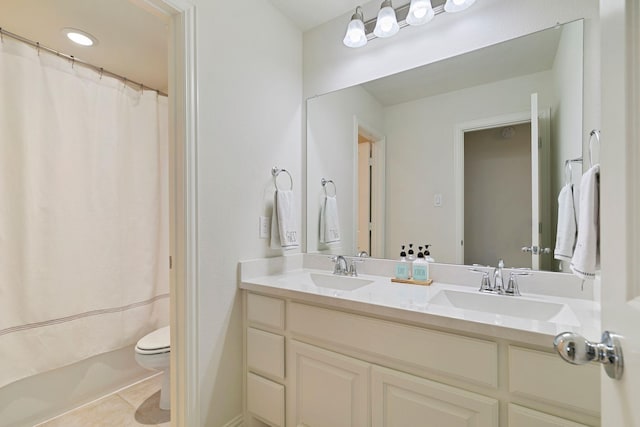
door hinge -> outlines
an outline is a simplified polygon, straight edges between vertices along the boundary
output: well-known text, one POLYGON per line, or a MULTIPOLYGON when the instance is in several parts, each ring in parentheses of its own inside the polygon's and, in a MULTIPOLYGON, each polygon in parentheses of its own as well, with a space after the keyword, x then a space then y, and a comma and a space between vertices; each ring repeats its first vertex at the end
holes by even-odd
POLYGON ((172 256, 169 256, 169 269, 172 269, 172 256))
POLYGON ((542 234, 542 224, 543 223, 539 222, 539 234, 542 234))
POLYGON ((542 139, 543 138, 539 137, 538 142, 539 149, 543 148, 542 147, 542 139))
POLYGON ((369 222, 368 226, 368 230, 371 231, 373 230, 373 223, 371 222, 369 222))
POLYGON ((368 160, 368 164, 369 166, 373 166, 373 158, 370 157, 368 160))

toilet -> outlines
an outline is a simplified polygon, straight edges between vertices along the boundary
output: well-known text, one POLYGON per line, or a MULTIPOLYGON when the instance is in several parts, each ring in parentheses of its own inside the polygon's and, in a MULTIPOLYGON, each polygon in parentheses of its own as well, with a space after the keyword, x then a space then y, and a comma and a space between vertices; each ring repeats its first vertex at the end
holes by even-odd
POLYGON ((149 333, 138 341, 135 348, 135 358, 138 364, 146 369, 163 371, 163 381, 161 389, 160 402, 160 408, 166 410, 170 410, 170 376, 169 372, 170 360, 170 336, 169 325, 149 333))

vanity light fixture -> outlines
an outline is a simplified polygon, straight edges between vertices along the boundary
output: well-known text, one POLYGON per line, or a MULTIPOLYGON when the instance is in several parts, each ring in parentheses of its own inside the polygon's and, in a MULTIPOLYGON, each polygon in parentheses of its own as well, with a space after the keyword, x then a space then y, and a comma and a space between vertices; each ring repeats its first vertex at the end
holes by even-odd
POLYGON ((430 21, 435 15, 431 2, 431 0, 411 0, 409 11, 406 20, 407 24, 414 26, 422 25, 430 21))
POLYGON ((354 48, 364 46, 368 41, 365 33, 364 20, 362 9, 359 5, 355 12, 352 16, 347 29, 343 42, 346 46, 354 48))
POLYGON ((92 35, 84 31, 78 29, 66 27, 61 30, 64 35, 70 40, 75 43, 79 45, 87 47, 92 46, 97 44, 98 40, 92 35))
POLYGON ((394 36, 399 30, 399 26, 396 15, 396 11, 393 9, 391 0, 383 0, 380 10, 378 14, 374 33, 377 37, 384 38, 394 36))
POLYGON ((447 12, 453 13, 461 11, 466 9, 472 5, 476 0, 447 0, 444 9, 447 12))
POLYGON ((354 48, 366 45, 368 40, 376 38, 387 38, 396 34, 402 28, 409 26, 415 26, 424 24, 432 20, 435 15, 446 12, 457 12, 468 9, 476 0, 413 0, 404 5, 394 9, 390 0, 383 0, 377 17, 364 22, 364 16, 362 8, 358 6, 349 23, 343 42, 345 46, 354 48))

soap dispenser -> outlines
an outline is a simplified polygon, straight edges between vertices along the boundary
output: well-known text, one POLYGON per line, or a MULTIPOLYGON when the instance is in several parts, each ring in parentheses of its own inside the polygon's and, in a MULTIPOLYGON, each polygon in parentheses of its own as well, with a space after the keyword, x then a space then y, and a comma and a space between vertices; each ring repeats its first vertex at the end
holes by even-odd
POLYGON ((428 273, 429 266, 428 262, 425 260, 424 255, 422 251, 422 247, 420 245, 417 259, 413 263, 413 280, 420 281, 428 281, 429 271, 428 273))
POLYGON ((433 259, 430 255, 430 251, 428 249, 431 245, 426 243, 424 253, 425 261, 430 262, 435 262, 434 257, 433 259))
POLYGON ((395 278, 398 279, 405 280, 409 279, 410 271, 410 265, 406 258, 405 246, 402 244, 402 249, 400 255, 400 260, 396 263, 395 274, 395 278))
POLYGON ((410 279, 413 275, 412 267, 413 269, 413 263, 416 259, 415 255, 414 254, 413 244, 411 243, 410 242, 409 246, 407 258, 407 261, 409 265, 409 275, 410 279))

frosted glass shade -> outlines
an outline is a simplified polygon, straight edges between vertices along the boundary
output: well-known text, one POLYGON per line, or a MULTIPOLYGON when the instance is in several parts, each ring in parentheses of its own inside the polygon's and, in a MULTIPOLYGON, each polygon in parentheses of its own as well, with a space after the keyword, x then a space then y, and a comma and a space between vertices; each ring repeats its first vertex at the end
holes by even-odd
POLYGON ((343 42, 344 45, 350 47, 355 48, 363 46, 367 44, 367 38, 365 34, 364 22, 360 19, 352 19, 349 23, 343 42))
POLYGON ((387 6, 380 9, 377 19, 375 28, 374 33, 377 37, 384 38, 390 37, 394 35, 399 31, 399 27, 396 16, 395 11, 391 6, 387 6))
POLYGON ((407 24, 414 26, 421 25, 426 23, 430 21, 435 15, 431 2, 431 0, 412 0, 410 6, 409 12, 406 18, 407 24))
POLYGON ((466 9, 472 5, 475 1, 476 0, 447 0, 444 9, 447 12, 458 12, 466 9))

